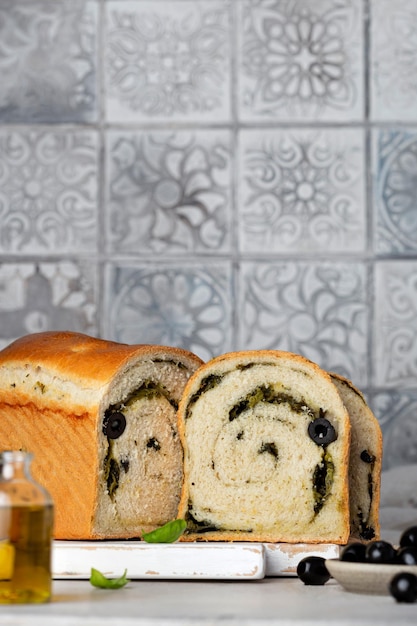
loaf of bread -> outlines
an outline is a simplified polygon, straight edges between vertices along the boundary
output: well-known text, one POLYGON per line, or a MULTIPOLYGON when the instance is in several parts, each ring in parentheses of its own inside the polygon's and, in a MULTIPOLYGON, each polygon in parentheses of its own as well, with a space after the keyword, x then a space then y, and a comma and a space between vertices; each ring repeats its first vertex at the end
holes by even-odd
POLYGON ((355 387, 351 381, 339 375, 331 373, 331 377, 338 390, 350 416, 351 426, 351 441, 349 465, 349 479, 351 538, 358 540, 368 541, 378 538, 380 534, 379 512, 383 445, 381 429, 377 420, 368 405, 361 391, 355 387))
POLYGON ((47 332, 25 336, 0 351, 0 449, 21 449, 33 452, 33 476, 50 491, 55 504, 55 539, 135 538, 176 517, 182 482, 182 449, 177 429, 176 412, 184 387, 190 376, 203 362, 195 355, 177 348, 151 345, 126 345, 69 332, 47 332))
POLYGON ((229 353, 215 358, 199 368, 188 381, 178 411, 179 430, 184 451, 184 479, 178 516, 187 519, 187 529, 181 540, 227 540, 302 543, 346 543, 350 535, 349 485, 350 419, 344 404, 329 374, 303 357, 288 352, 260 350, 229 353))

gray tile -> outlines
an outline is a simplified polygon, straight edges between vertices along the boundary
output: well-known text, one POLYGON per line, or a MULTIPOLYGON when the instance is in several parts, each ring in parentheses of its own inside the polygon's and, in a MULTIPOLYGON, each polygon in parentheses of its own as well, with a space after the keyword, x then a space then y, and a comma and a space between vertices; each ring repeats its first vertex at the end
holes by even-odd
POLYGON ((392 261, 379 261, 375 267, 375 305, 374 340, 375 386, 390 389, 415 389, 417 377, 417 261, 392 261))
POLYGON ((80 260, 74 261, 67 260, 54 262, 27 262, 19 263, 5 262, 0 264, 0 349, 19 337, 27 334, 51 330, 70 330, 93 335, 97 334, 97 270, 93 263, 80 260))
POLYGON ((282 130, 272 128, 259 130, 243 130, 240 137, 239 212, 240 249, 244 252, 255 252, 273 254, 317 251, 322 252, 359 252, 365 250, 366 234, 364 144, 363 130, 359 129, 288 129, 282 130))
POLYGON ((362 389, 367 386, 368 376, 367 346, 368 338, 368 325, 366 295, 367 287, 365 266, 359 263, 320 263, 288 261, 284 262, 242 262, 239 290, 239 342, 241 347, 252 349, 281 349, 300 354, 312 360, 325 369, 337 372, 348 377, 362 389))
POLYGON ((416 105, 417 93, 417 39, 416 35, 417 25, 416 0, 370 0, 371 14, 371 46, 370 65, 371 118, 375 120, 402 121, 417 121, 417 109, 416 105))
POLYGON ((417 464, 417 392, 387 391, 376 395, 373 401, 373 410, 381 425, 384 443, 383 470, 402 465, 417 464))
POLYGON ((230 119, 230 69, 229 2, 218 0, 203 0, 196 2, 177 0, 162 2, 143 1, 145 2, 119 1, 106 3, 105 75, 107 120, 113 122, 175 120, 210 122, 226 121, 230 119))
POLYGON ((188 252, 220 253, 230 249, 231 198, 230 135, 228 131, 205 131, 152 132, 110 132, 107 140, 108 221, 107 228, 110 249, 114 252, 132 253, 140 256, 152 253, 182 254, 188 252))
POLYGON ((374 236, 376 252, 384 254, 408 254, 417 252, 417 130, 409 128, 392 129, 375 129, 373 135, 373 163, 375 222, 374 236))
POLYGON ((1 217, 0 240, 0 252, 24 254, 44 253, 51 254, 86 252, 90 253, 96 249, 98 156, 97 135, 94 131, 65 131, 38 129, 13 130, 0 129, 0 213, 1 217))
POLYGON ((310 3, 303 0, 243 0, 236 4, 240 10, 238 27, 240 116, 245 120, 257 119, 346 121, 363 119, 363 51, 362 0, 316 0, 310 3))
POLYGON ((106 336, 111 339, 127 343, 146 343, 177 346, 190 350, 205 360, 231 349, 231 271, 228 264, 217 262, 213 265, 191 264, 141 264, 136 262, 131 264, 111 264, 106 267, 105 309, 106 313, 106 336))
POLYGON ((97 94, 97 47, 98 7, 97 0, 7 0, 0 4, 0 39, 1 43, 0 66, 1 83, 0 98, 0 122, 21 122, 25 123, 40 122, 54 123, 59 122, 89 122, 98 119, 97 94))

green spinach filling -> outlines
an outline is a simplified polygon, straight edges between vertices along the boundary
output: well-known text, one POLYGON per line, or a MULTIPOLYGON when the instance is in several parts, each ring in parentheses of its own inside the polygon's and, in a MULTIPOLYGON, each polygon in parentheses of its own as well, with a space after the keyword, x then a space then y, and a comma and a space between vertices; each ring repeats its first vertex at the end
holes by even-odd
POLYGON ((113 500, 116 491, 119 485, 120 473, 120 468, 119 464, 113 455, 113 440, 108 438, 108 448, 106 456, 104 460, 104 476, 106 483, 109 496, 113 500))
POLYGON ((375 531, 373 527, 368 524, 364 519, 363 511, 360 508, 358 512, 359 524, 359 534, 361 538, 367 541, 372 540, 375 536, 375 531))
POLYGON ((160 395, 164 396, 174 409, 177 410, 178 408, 178 404, 171 396, 167 388, 161 384, 153 381, 148 380, 143 382, 142 385, 132 392, 120 406, 122 408, 125 406, 129 406, 138 400, 146 397, 151 398, 160 395))
MULTIPOLYGON (((193 514, 193 508, 191 503, 189 503, 187 517, 186 515, 187 527, 185 534, 189 534, 193 533, 202 534, 213 532, 220 532, 224 530, 220 527, 215 525, 209 520, 204 520, 200 521, 196 520, 193 514)), ((251 529, 247 529, 243 530, 237 529, 240 532, 244 532, 251 533, 254 531, 251 529)))
POLYGON ((334 464, 332 458, 327 449, 323 449, 322 454, 322 459, 320 463, 316 465, 313 475, 314 512, 316 516, 323 507, 327 499, 330 494, 334 476, 334 464))
POLYGON ((252 408, 260 402, 264 402, 268 403, 277 404, 287 403, 294 412, 301 414, 308 414, 313 420, 317 414, 312 408, 308 406, 304 400, 297 400, 292 396, 285 392, 276 390, 273 385, 261 385, 249 393, 232 408, 229 412, 229 421, 232 421, 239 417, 243 412, 252 408))
POLYGON ((361 508, 358 512, 359 526, 359 533, 361 538, 365 540, 370 540, 374 538, 375 534, 374 528, 367 523, 369 517, 372 504, 374 487, 373 478, 373 472, 376 459, 374 455, 365 449, 360 453, 360 459, 370 467, 368 474, 368 484, 369 506, 368 512, 366 516, 361 508))
POLYGON ((226 374, 211 374, 204 378, 203 378, 198 389, 191 397, 188 403, 186 413, 186 418, 190 417, 191 410, 194 404, 196 403, 200 396, 209 390, 215 388, 221 382, 225 375, 226 374))

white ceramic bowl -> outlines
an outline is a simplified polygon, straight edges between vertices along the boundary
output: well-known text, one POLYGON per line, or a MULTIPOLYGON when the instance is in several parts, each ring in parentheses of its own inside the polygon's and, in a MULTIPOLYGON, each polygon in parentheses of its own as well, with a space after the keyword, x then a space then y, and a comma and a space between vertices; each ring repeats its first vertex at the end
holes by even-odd
POLYGON ((379 564, 350 562, 337 559, 327 559, 326 566, 330 574, 337 582, 343 586, 346 591, 364 594, 385 595, 389 595, 389 585, 394 575, 400 572, 409 572, 417 575, 417 566, 411 565, 401 565, 379 564))

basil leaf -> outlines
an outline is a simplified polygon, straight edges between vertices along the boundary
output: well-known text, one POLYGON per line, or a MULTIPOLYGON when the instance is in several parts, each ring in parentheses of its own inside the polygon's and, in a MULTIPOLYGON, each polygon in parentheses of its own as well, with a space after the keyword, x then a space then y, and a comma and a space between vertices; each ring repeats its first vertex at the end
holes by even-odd
POLYGON ((182 535, 186 528, 187 524, 185 520, 181 519, 178 519, 170 521, 161 527, 154 530, 148 533, 143 534, 142 537, 146 542, 153 543, 170 543, 174 542, 182 535))
POLYGON ((91 568, 90 583, 94 586, 99 588, 110 589, 117 589, 121 588, 126 585, 129 581, 126 577, 127 570, 125 570, 122 576, 116 579, 109 579, 105 576, 98 570, 94 568, 91 568))

